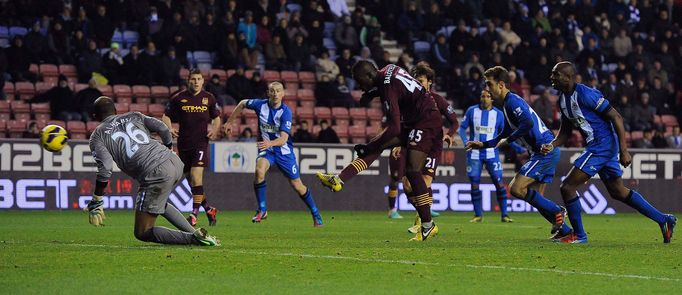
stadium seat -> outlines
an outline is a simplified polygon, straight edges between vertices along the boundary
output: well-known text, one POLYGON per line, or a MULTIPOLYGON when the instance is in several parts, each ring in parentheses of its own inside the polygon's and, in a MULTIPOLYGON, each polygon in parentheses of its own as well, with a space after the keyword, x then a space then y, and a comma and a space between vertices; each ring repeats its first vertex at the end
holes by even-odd
POLYGON ((331 126, 332 116, 331 109, 327 107, 315 107, 314 110, 313 108, 314 112, 315 119, 318 123, 318 125, 321 120, 327 120, 327 121, 331 126))
POLYGON ((298 75, 296 72, 292 71, 283 71, 281 72, 280 73, 280 79, 286 83, 287 82, 293 82, 298 83, 299 80, 298 75))
POLYGON ((114 96, 114 92, 112 86, 110 85, 101 85, 96 88, 105 96, 112 97, 114 96))
POLYGON ((350 118, 352 118, 352 124, 355 125, 366 126, 367 124, 367 113, 365 108, 350 108, 349 111, 350 118))
POLYGON ((66 128, 69 133, 71 139, 86 139, 87 137, 87 131, 85 123, 81 121, 68 121, 66 125, 66 128))
POLYGON ((210 77, 212 77, 214 75, 218 75, 219 79, 221 83, 225 83, 228 77, 226 71, 225 71, 221 69, 211 69, 209 72, 210 77))
POLYGON ((298 73, 298 77, 301 84, 302 88, 307 89, 314 89, 316 81, 316 78, 314 73, 312 72, 308 72, 302 71, 298 73))
POLYGON ((371 138, 377 135, 380 129, 380 127, 376 125, 371 125, 366 127, 366 135, 370 138, 371 138))
POLYGON ((3 87, 3 91, 6 95, 7 96, 7 100, 13 100, 14 98, 15 92, 15 88, 14 83, 13 83, 10 81, 6 81, 4 86, 3 87))
POLYGON ((165 105, 156 103, 154 104, 149 104, 148 107, 148 111, 149 115, 156 118, 160 118, 164 115, 165 111, 165 105))
POLYGON ((679 125, 675 116, 671 115, 662 115, 661 118, 662 124, 667 127, 672 126, 677 126, 679 125))
POLYGON ((319 135, 319 131, 320 133, 321 127, 318 125, 314 125, 312 126, 312 130, 311 134, 315 137, 318 137, 319 135))
POLYGON ((35 87, 33 83, 27 82, 16 82, 15 85, 15 94, 21 99, 28 99, 32 98, 35 94, 35 87))
POLYGON ((258 124, 258 116, 255 112, 249 111, 245 111, 247 112, 242 112, 242 114, 244 117, 244 119, 245 123, 249 125, 258 124))
POLYGON ((236 107, 235 105, 227 105, 222 107, 222 113, 225 117, 225 120, 227 120, 232 113, 236 107))
POLYGON ((197 63, 197 70, 198 68, 201 72, 204 79, 208 81, 210 77, 209 75, 210 71, 212 68, 212 64, 210 63, 197 63))
POLYGON ((144 103, 148 104, 151 103, 151 92, 149 86, 143 85, 134 85, 132 88, 133 97, 135 98, 136 103, 144 103))
POLYGON ((431 45, 429 42, 421 41, 415 41, 413 44, 414 51, 415 57, 419 60, 427 59, 430 53, 431 45))
POLYGON ((9 39, 10 35, 9 34, 9 27, 5 26, 0 26, 0 38, 2 38, 9 39))
MULTIPOLYGON (((58 84, 58 76, 45 76, 47 77, 43 77, 43 82, 44 82, 50 85, 54 86, 58 84)), ((68 82, 68 77, 67 80, 68 82)))
POLYGON ((75 65, 67 64, 58 65, 59 73, 64 75, 68 78, 75 79, 77 79, 78 74, 75 65))
POLYGON ((280 79, 280 74, 278 71, 266 70, 263 74, 263 78, 266 82, 279 81, 280 79))
POLYGON ((116 111, 117 109, 117 114, 123 114, 129 112, 129 105, 131 104, 121 103, 115 103, 116 111))
POLYGON ((10 104, 9 101, 0 100, 0 121, 6 121, 10 120, 11 114, 10 104))
POLYGON ((29 72, 30 72, 37 75, 39 74, 39 68, 37 64, 31 63, 29 67, 29 72))
POLYGON ((47 76, 56 77, 59 75, 59 71, 57 66, 53 64, 40 64, 39 67, 39 73, 44 77, 49 77, 47 76))
POLYGON ((12 138, 21 138, 23 134, 24 130, 25 132, 27 128, 27 120, 11 120, 7 122, 7 132, 9 137, 12 138))
POLYGON ((345 126, 349 125, 350 121, 349 112, 347 108, 343 107, 333 107, 331 110, 335 125, 345 125, 345 126))
POLYGON ((74 88, 74 92, 76 93, 82 90, 87 88, 88 86, 88 84, 82 83, 79 83, 75 84, 74 88))
POLYGON ((381 122, 382 116, 383 118, 383 113, 381 109, 374 108, 370 108, 368 109, 367 110, 367 115, 370 121, 376 121, 381 122))
POLYGON ((41 121, 46 121, 50 119, 51 117, 51 112, 50 103, 36 103, 30 105, 31 107, 31 111, 33 114, 35 119, 41 121))
POLYGON ((150 94, 152 99, 157 103, 164 103, 168 101, 170 94, 169 88, 165 86, 152 86, 150 90, 151 92, 150 94))
POLYGON ((50 90, 53 86, 47 83, 43 82, 36 82, 35 87, 35 91, 36 95, 44 93, 50 90))
MULTIPOLYGON (((123 32, 123 43, 124 41, 126 47, 128 48, 133 45, 137 43, 138 43, 139 37, 139 33, 137 32, 127 30, 123 32)), ((141 46, 139 47, 143 47, 145 46, 141 46)))
POLYGON ((631 138, 633 141, 639 139, 643 138, 643 131, 632 131, 631 133, 630 131, 631 138))
POLYGON ((253 70, 245 70, 244 75, 247 79, 251 79, 252 78, 255 71, 253 70))
POLYGON ((11 26, 8 31, 10 39, 14 38, 17 35, 25 36, 28 32, 28 28, 24 27, 15 26, 11 26))
POLYGON ((203 63, 208 64, 212 64, 213 60, 212 59, 211 53, 207 51, 195 51, 192 53, 194 61, 197 64, 203 63))
POLYGON ((134 103, 129 105, 129 111, 132 112, 138 112, 142 113, 146 115, 149 113, 149 109, 147 104, 134 103))
POLYGON ((309 89, 298 89, 297 91, 297 95, 300 101, 314 101, 315 99, 314 93, 313 90, 309 89))
POLYGON ((1 119, 0 120, 0 138, 6 138, 7 136, 7 124, 9 120, 1 119))
POLYGON ((293 3, 289 3, 285 5, 286 9, 289 13, 293 13, 297 11, 301 11, 302 10, 302 6, 299 4, 293 3))
POLYGON ((351 126, 348 128, 349 136, 353 143, 361 143, 366 142, 366 127, 364 126, 351 126))
POLYGON ((17 100, 10 102, 11 111, 16 115, 18 113, 30 113, 30 104, 27 103, 23 101, 17 100))
POLYGON ((180 69, 180 71, 179 75, 182 80, 187 80, 189 76, 189 70, 185 68, 181 68, 183 69, 180 69))
POLYGON ((299 121, 303 120, 307 120, 310 124, 314 118, 314 108, 312 107, 306 107, 302 106, 298 108, 297 107, 296 115, 299 121))
POLYGON ((226 69, 227 78, 228 78, 235 74, 236 72, 236 70, 232 69, 228 69, 227 71, 226 69))
POLYGON ((356 102, 359 102, 363 93, 361 90, 353 90, 352 92, 351 90, 351 95, 356 102))
POLYGON ((90 121, 86 123, 86 128, 88 135, 89 136, 97 127, 100 123, 99 121, 90 121))
POLYGON ((348 138, 349 134, 349 126, 345 125, 339 125, 332 127, 340 138, 343 137, 348 138))
POLYGON ((117 102, 124 102, 131 103, 132 101, 132 90, 130 86, 122 84, 115 84, 117 85, 113 85, 113 89, 114 95, 116 98, 117 102))
MULTIPOLYGON (((120 44, 121 46, 125 46, 123 35, 124 34, 117 29, 116 29, 113 34, 111 41, 112 42, 116 42, 120 44)), ((123 56, 125 56, 124 54, 123 56)))

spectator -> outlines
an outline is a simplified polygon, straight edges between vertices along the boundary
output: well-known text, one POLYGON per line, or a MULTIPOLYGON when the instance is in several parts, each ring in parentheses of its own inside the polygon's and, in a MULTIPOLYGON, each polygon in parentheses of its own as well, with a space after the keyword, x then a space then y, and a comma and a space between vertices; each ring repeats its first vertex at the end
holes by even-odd
MULTIPOLYGON (((251 1, 251 9, 254 13, 254 17, 259 20, 262 16, 267 15, 270 19, 274 19, 276 15, 280 10, 278 1, 264 0, 260 0, 256 1, 251 1)), ((246 2, 245 0, 241 2, 246 2)))
POLYGON ((369 48, 367 47, 363 47, 360 52, 360 55, 355 57, 355 61, 367 61, 377 66, 375 61, 371 58, 371 52, 369 48))
POLYGON ((106 46, 110 42, 114 32, 115 27, 106 14, 106 6, 100 4, 97 8, 97 15, 94 16, 92 20, 92 38, 96 40, 98 47, 102 47, 106 46))
POLYGON ((35 96, 27 101, 29 103, 35 103, 50 102, 51 116, 53 120, 60 120, 67 121, 74 120, 79 121, 82 119, 80 106, 78 101, 76 100, 72 91, 69 87, 67 77, 61 74, 58 79, 58 85, 52 88, 46 92, 35 96))
POLYGON ((190 46, 189 42, 185 38, 182 33, 178 32, 173 36, 173 40, 171 42, 171 46, 175 49, 175 53, 176 57, 181 64, 186 67, 190 67, 187 57, 187 52, 190 51, 190 46))
POLYGON ((548 127, 551 129, 559 129, 558 123, 555 119, 555 103, 551 101, 550 96, 550 88, 548 87, 541 86, 537 88, 541 93, 538 99, 537 99, 532 103, 532 107, 536 112, 539 117, 544 123, 548 127))
POLYGON ((311 46, 311 52, 316 55, 324 48, 323 45, 324 28, 322 26, 320 20, 314 20, 308 29, 309 33, 308 41, 311 46))
POLYGON ((245 64, 247 68, 251 69, 255 69, 258 61, 258 57, 260 53, 257 48, 252 48, 248 46, 246 36, 244 32, 238 32, 238 49, 240 53, 240 57, 241 61, 245 64))
POLYGON ((626 131, 630 132, 635 121, 634 114, 634 110, 633 106, 629 102, 629 97, 626 95, 621 95, 619 103, 615 105, 617 110, 623 118, 623 124, 626 131))
POLYGON ((483 89, 485 85, 484 84, 484 80, 481 73, 477 67, 472 67, 469 73, 470 78, 466 80, 466 86, 465 84, 466 89, 465 94, 466 92, 466 98, 462 107, 467 107, 478 103, 479 99, 479 95, 483 89))
POLYGON ((124 83, 123 79, 124 72, 123 74, 124 61, 123 57, 120 51, 120 46, 117 42, 112 42, 110 48, 109 52, 105 53, 103 58, 102 65, 103 75, 108 78, 111 84, 115 84, 124 83))
POLYGON ((307 29, 306 29, 301 20, 301 14, 299 10, 291 14, 291 20, 289 25, 286 29, 287 38, 287 42, 282 42, 287 45, 291 42, 295 41, 295 36, 300 35, 304 37, 304 39, 309 37, 309 33, 307 29))
POLYGON ((352 25, 350 16, 343 17, 342 22, 337 23, 334 32, 334 40, 337 46, 340 50, 349 49, 353 52, 357 52, 360 44, 358 34, 354 27, 352 25))
POLYGON ((656 109, 658 115, 669 115, 673 114, 673 110, 675 102, 675 97, 670 97, 667 90, 662 83, 660 77, 655 77, 654 82, 649 91, 651 98, 652 104, 656 109))
POLYGON ((669 148, 678 149, 682 149, 682 136, 680 133, 680 125, 676 125, 672 127, 672 133, 671 135, 667 137, 667 140, 669 148))
POLYGON ((345 49, 341 52, 341 56, 337 57, 336 61, 335 62, 339 69, 341 75, 347 78, 352 78, 352 74, 351 70, 353 65, 355 62, 351 57, 351 53, 349 49, 345 49))
POLYGON ((13 81, 17 82, 29 80, 33 82, 36 80, 36 75, 28 71, 31 63, 31 58, 24 46, 23 37, 18 35, 14 37, 12 46, 6 50, 7 62, 7 70, 13 81))
POLYGON ((206 15, 206 21, 200 25, 200 30, 197 32, 202 32, 197 35, 198 41, 197 48, 198 50, 211 51, 211 52, 216 51, 219 47, 219 41, 222 37, 219 25, 215 21, 215 15, 208 13, 206 15))
POLYGON ((507 21, 503 23, 502 30, 499 32, 500 44, 499 44, 501 48, 506 48, 507 45, 510 44, 514 47, 518 46, 521 42, 521 38, 511 29, 511 22, 507 21))
MULTIPOLYGON (((619 84, 617 93, 618 97, 625 95, 631 102, 637 95, 637 90, 635 85, 632 79, 632 74, 628 72, 627 71, 624 75, 623 81, 622 79, 619 84)), ((609 98, 610 100, 610 97, 606 97, 609 98)))
POLYGON ((434 1, 429 5, 429 10, 426 14, 424 18, 424 29, 428 32, 432 33, 436 32, 443 26, 444 22, 443 13, 440 8, 439 3, 434 1))
POLYGON ((302 120, 299 127, 296 131, 294 135, 293 140, 295 142, 309 143, 314 142, 312 134, 309 132, 309 128, 308 121, 304 120, 302 120))
POLYGON ((253 90, 251 82, 244 74, 244 65, 238 65, 235 73, 227 79, 226 86, 226 94, 230 96, 233 101, 238 102, 244 99, 252 97, 260 97, 253 94, 253 90))
POLYGON ((289 63, 294 71, 310 71, 313 69, 312 62, 312 57, 311 50, 307 42, 305 42, 304 35, 298 34, 294 37, 294 41, 288 48, 288 52, 287 54, 289 63))
POLYGON ((472 68, 477 68, 480 73, 484 72, 485 71, 485 67, 480 63, 478 53, 473 53, 472 52, 471 57, 470 61, 465 64, 464 69, 463 69, 467 79, 471 77, 467 74, 470 73, 472 68))
POLYGON ((547 85, 549 81, 548 78, 551 74, 552 66, 548 62, 547 56, 541 55, 538 59, 538 63, 531 67, 530 71, 527 74, 527 78, 532 87, 539 85, 547 85))
POLYGON ((648 75, 648 82, 653 85, 654 83, 655 78, 659 78, 660 79, 662 84, 664 85, 668 83, 668 75, 667 71, 663 68, 661 63, 660 60, 656 60, 655 62, 654 60, 653 68, 649 70, 648 75))
POLYGON ((665 137, 664 130, 664 128, 659 128, 655 130, 654 135, 652 140, 651 140, 654 147, 654 148, 661 149, 669 148, 668 143, 665 137))
MULTIPOLYGON (((151 6, 148 17, 144 20, 142 25, 140 28, 140 35, 143 36, 143 40, 148 38, 152 40, 156 40, 158 42, 161 36, 164 23, 164 18, 159 16, 158 10, 156 6, 151 6)), ((163 5, 162 2, 158 4, 163 5)))
POLYGON ((257 29, 256 25, 253 21, 253 13, 250 11, 246 11, 245 14, 244 21, 239 23, 238 28, 238 33, 244 33, 245 38, 246 36, 245 43, 250 50, 255 47, 257 39, 257 29))
POLYGON ((124 66, 123 70, 125 74, 124 76, 128 78, 127 83, 132 85, 140 83, 142 70, 142 65, 140 53, 139 48, 136 44, 130 47, 130 52, 124 58, 124 66))
POLYGON ((339 68, 334 61, 329 58, 329 52, 325 50, 321 54, 317 60, 316 67, 316 80, 321 81, 323 76, 327 76, 329 81, 337 79, 335 78, 340 72, 339 68))
POLYGON ((77 58, 81 56, 83 52, 87 51, 88 47, 88 41, 85 37, 83 31, 77 30, 73 35, 71 41, 70 40, 71 52, 71 59, 76 62, 77 58))
POLYGON ((241 133, 237 141, 240 142, 256 142, 257 140, 257 138, 253 136, 253 133, 251 129, 252 128, 246 127, 241 133))
POLYGON ((397 64, 400 67, 409 72, 414 66, 413 61, 414 61, 412 57, 406 52, 403 52, 399 57, 397 64))
POLYGON ((336 19, 340 18, 344 16, 349 16, 350 14, 349 10, 346 3, 347 0, 327 0, 330 9, 329 10, 332 15, 336 19))
POLYGON ((239 62, 239 49, 237 40, 234 32, 230 32, 227 34, 227 38, 223 39, 220 45, 219 49, 217 53, 217 63, 226 69, 231 69, 236 67, 239 62))
POLYGON ((335 84, 336 80, 330 80, 330 75, 322 75, 320 79, 316 83, 314 91, 317 106, 325 106, 329 107, 333 106, 339 94, 338 91, 337 85, 335 84))
POLYGON ((161 57, 159 61, 160 70, 159 72, 159 81, 161 85, 171 86, 178 85, 181 79, 179 73, 182 67, 182 66, 179 60, 176 56, 176 52, 173 47, 169 47, 166 56, 161 57))
POLYGON ((441 33, 437 35, 436 39, 436 43, 432 46, 432 58, 434 66, 437 72, 443 72, 447 71, 450 67, 450 50, 445 35, 441 33))
POLYGON ((159 71, 160 65, 160 55, 157 51, 155 43, 151 41, 147 43, 147 46, 144 52, 140 54, 141 79, 137 84, 149 85, 154 84, 161 79, 159 71))
POLYGON ((400 16, 398 22, 398 28, 401 32, 399 40, 402 44, 410 44, 413 39, 417 38, 417 34, 421 32, 424 26, 424 21, 421 12, 417 9, 417 5, 415 1, 409 1, 407 8, 400 16))
POLYGON ((30 32, 25 35, 24 38, 25 47, 29 54, 31 63, 41 64, 43 60, 47 49, 45 46, 47 45, 47 38, 41 33, 40 29, 40 22, 36 21, 33 24, 30 32))
POLYGON ((618 84, 616 75, 614 73, 610 73, 608 77, 608 82, 601 86, 600 90, 603 96, 608 99, 616 99, 619 88, 619 84, 618 84))
POLYGON ((87 122, 91 120, 91 116, 94 112, 94 101, 98 98, 103 95, 101 91, 97 88, 97 82, 95 78, 91 78, 88 83, 88 87, 76 93, 75 99, 80 107, 80 113, 83 121, 87 122))
POLYGON ((53 63, 60 65, 63 64, 69 64, 73 63, 73 59, 71 57, 71 47, 69 33, 64 30, 61 22, 57 21, 54 24, 52 29, 48 35, 47 44, 48 48, 47 61, 53 63))
POLYGON ((652 129, 645 129, 643 133, 643 137, 638 139, 634 140, 632 144, 634 148, 645 148, 650 149, 654 148, 653 142, 652 141, 654 137, 654 130, 652 129))
POLYGON ((383 68, 389 64, 392 63, 391 59, 391 55, 389 51, 385 50, 384 49, 382 57, 376 60, 378 68, 378 69, 382 69, 383 68))
POLYGON ((102 58, 97 51, 97 45, 96 41, 92 39, 88 41, 88 49, 84 52, 83 52, 79 58, 78 63, 79 81, 84 82, 88 81, 92 76, 93 72, 102 73, 102 58))
POLYGON ((522 86, 519 82, 517 78, 517 75, 515 71, 509 71, 509 80, 510 78, 509 88, 512 92, 518 95, 523 97, 524 95, 522 86))
POLYGON ((27 130, 24 131, 22 135, 22 138, 40 138, 40 131, 37 126, 37 124, 35 121, 31 121, 28 125, 27 130))
POLYGON ((251 80, 252 96, 253 97, 258 97, 263 98, 266 96, 267 88, 267 83, 263 80, 262 79, 260 72, 254 72, 251 80))
POLYGON ((256 36, 257 43, 261 46, 265 46, 272 41, 272 32, 270 26, 270 20, 268 16, 267 15, 263 15, 260 20, 260 22, 257 26, 256 32, 257 38, 256 36))
POLYGON ((227 94, 224 86, 220 82, 219 76, 216 74, 214 74, 205 86, 206 91, 214 95, 218 104, 221 106, 230 105, 234 105, 235 103, 227 94))
POLYGON ((284 47, 279 36, 275 35, 270 43, 265 45, 265 54, 266 66, 267 68, 279 71, 288 69, 289 67, 287 63, 288 58, 285 51, 284 47))
POLYGON ((340 140, 335 130, 330 127, 328 121, 324 119, 320 121, 320 131, 318 134, 317 142, 320 143, 340 143, 340 140))
POLYGON ((622 59, 626 58, 633 50, 631 38, 627 35, 627 31, 624 29, 620 29, 618 36, 615 37, 613 41, 614 43, 614 54, 617 58, 622 59))
POLYGON ((641 103, 635 106, 633 110, 635 120, 633 123, 632 129, 636 131, 652 129, 654 128, 654 118, 656 114, 656 108, 650 104, 650 98, 649 93, 645 92, 640 95, 640 99, 641 103))

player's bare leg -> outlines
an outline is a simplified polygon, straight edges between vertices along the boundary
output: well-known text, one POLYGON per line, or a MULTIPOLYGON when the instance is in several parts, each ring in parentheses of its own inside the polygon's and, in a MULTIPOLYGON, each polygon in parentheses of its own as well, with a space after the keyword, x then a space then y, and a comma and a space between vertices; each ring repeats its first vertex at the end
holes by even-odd
POLYGON ((265 176, 270 167, 270 162, 265 158, 257 158, 256 165, 254 181, 254 190, 257 200, 258 205, 258 209, 252 220, 253 223, 258 223, 267 218, 266 193, 267 185, 265 181, 265 176))
POLYGON ((663 237, 663 243, 670 243, 676 223, 677 219, 673 214, 664 214, 648 203, 644 197, 636 191, 625 187, 621 177, 616 177, 603 181, 611 197, 622 202, 635 209, 640 213, 659 224, 663 237))
POLYGON ((565 243, 587 243, 587 236, 582 224, 581 212, 582 210, 580 200, 577 191, 578 187, 584 184, 591 178, 590 176, 574 166, 572 167, 567 176, 561 183, 560 190, 573 231, 570 235, 560 238, 559 241, 565 243))
POLYGON ((570 229, 564 222, 566 210, 553 202, 545 198, 542 193, 544 190, 545 184, 537 181, 535 179, 519 174, 518 173, 510 183, 510 192, 514 197, 525 200, 539 211, 541 215, 553 225, 550 233, 555 234, 558 232, 564 235, 569 233, 570 229))
POLYGON ((141 241, 165 244, 175 244, 188 245, 192 244, 196 245, 219 246, 220 242, 214 237, 208 235, 204 229, 197 229, 192 232, 187 232, 169 229, 165 227, 155 226, 155 223, 158 215, 140 211, 135 211, 135 217, 134 234, 137 239, 141 241))
POLYGON ((305 186, 299 178, 290 180, 290 184, 299 196, 309 209, 311 213, 313 220, 313 227, 323 227, 323 222, 321 216, 317 207, 313 199, 312 194, 309 189, 305 186))

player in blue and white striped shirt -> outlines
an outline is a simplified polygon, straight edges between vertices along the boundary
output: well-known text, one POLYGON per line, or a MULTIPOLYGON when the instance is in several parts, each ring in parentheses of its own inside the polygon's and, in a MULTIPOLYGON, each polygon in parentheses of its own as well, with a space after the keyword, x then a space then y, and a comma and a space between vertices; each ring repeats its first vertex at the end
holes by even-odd
POLYGON ((581 132, 585 141, 585 151, 574 161, 574 166, 561 184, 561 193, 567 208, 569 220, 574 229, 573 233, 560 240, 565 243, 587 243, 587 235, 582 226, 581 213, 581 205, 576 190, 581 185, 585 183, 596 174, 599 174, 611 197, 628 205, 658 224, 661 230, 664 244, 670 242, 677 219, 672 215, 662 213, 646 201, 643 196, 636 191, 625 187, 622 180, 622 173, 621 164, 625 167, 629 166, 632 158, 627 149, 624 133, 623 121, 621 116, 615 109, 611 107, 608 100, 598 91, 575 81, 576 70, 571 62, 559 62, 553 69, 550 78, 554 87, 560 91, 560 105, 562 113, 562 122, 559 134, 550 144, 543 144, 542 153, 549 153, 556 147, 564 144, 570 135, 571 131, 571 125, 581 132))
POLYGON ((290 180, 290 184, 307 206, 312 214, 315 227, 323 226, 323 222, 310 191, 301 181, 291 139, 292 117, 292 112, 282 101, 284 94, 283 85, 279 82, 273 82, 268 85, 268 99, 254 99, 242 100, 235 109, 224 126, 226 134, 230 135, 232 123, 241 113, 244 107, 255 111, 258 115, 259 134, 261 138, 257 143, 259 152, 256 162, 254 188, 258 203, 258 209, 251 221, 255 223, 267 218, 266 199, 266 188, 265 175, 272 164, 276 164, 282 173, 290 180))
MULTIPOLYGON (((500 209, 502 222, 512 222, 513 220, 508 216, 507 209, 507 193, 502 178, 503 171, 501 162, 499 158, 499 151, 492 147, 485 149, 475 149, 467 152, 467 174, 471 183, 471 195, 475 216, 469 222, 482 222, 483 218, 482 197, 482 193, 479 187, 482 169, 483 164, 491 177, 491 179, 496 188, 497 198, 500 209)), ((459 134, 465 146, 468 141, 478 141, 483 142, 491 140, 500 135, 504 129, 505 125, 503 112, 493 106, 490 92, 483 90, 480 97, 480 104, 472 106, 467 110, 459 129, 459 134)), ((518 145, 512 144, 515 146, 522 150, 518 145)))

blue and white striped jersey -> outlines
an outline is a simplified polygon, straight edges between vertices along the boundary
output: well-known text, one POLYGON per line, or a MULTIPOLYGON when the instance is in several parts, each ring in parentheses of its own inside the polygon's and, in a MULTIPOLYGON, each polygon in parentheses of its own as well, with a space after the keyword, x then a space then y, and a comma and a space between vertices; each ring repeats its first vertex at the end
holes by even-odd
POLYGON ((506 122, 505 130, 502 134, 491 141, 485 142, 485 146, 491 147, 496 146, 499 141, 508 135, 507 140, 510 143, 518 140, 525 148, 534 153, 540 152, 542 144, 551 143, 554 137, 552 131, 548 129, 544 123, 530 106, 519 96, 509 91, 505 98, 503 110, 506 122))
MULTIPOLYGON (((467 109, 459 129, 459 134, 465 146, 468 141, 476 141, 485 142, 493 139, 503 132, 505 124, 503 112, 494 107, 490 110, 484 110, 478 105, 474 105, 467 109), (467 135, 467 128, 469 131, 467 135)), ((499 151, 493 147, 484 149, 474 149, 468 152, 468 159, 490 159, 499 157, 499 151)))
POLYGON ((562 93, 560 95, 560 105, 562 113, 562 121, 568 120, 583 136, 586 146, 586 150, 593 152, 604 152, 609 151, 617 153, 619 149, 618 141, 611 122, 601 116, 602 114, 610 109, 610 105, 607 99, 605 99, 600 91, 586 86, 577 82, 574 92, 568 96, 562 93))
POLYGON ((271 141, 280 137, 280 132, 283 131, 289 134, 289 138, 286 144, 280 147, 271 147, 270 150, 277 152, 283 155, 287 155, 293 152, 292 138, 291 134, 292 122, 292 111, 283 103, 276 109, 271 107, 268 102, 268 99, 249 99, 246 104, 246 108, 254 110, 258 116, 259 132, 262 139, 271 141))

